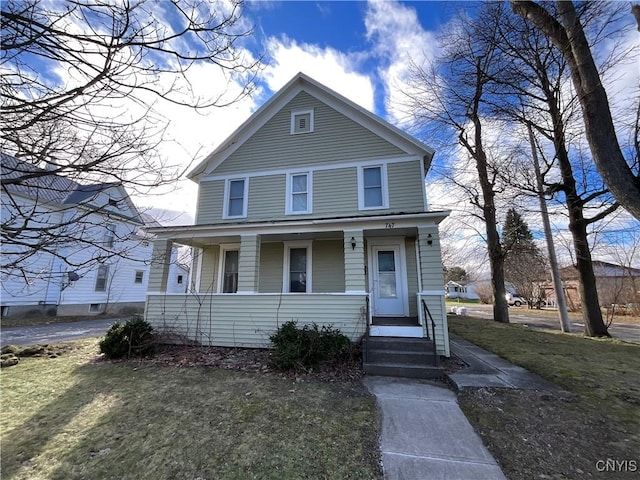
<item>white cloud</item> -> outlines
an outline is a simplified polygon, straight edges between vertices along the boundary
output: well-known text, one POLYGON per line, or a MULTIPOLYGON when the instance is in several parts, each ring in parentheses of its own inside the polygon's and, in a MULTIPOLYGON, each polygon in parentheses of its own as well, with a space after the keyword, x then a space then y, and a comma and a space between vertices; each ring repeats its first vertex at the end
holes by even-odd
POLYGON ((367 75, 356 72, 361 55, 355 54, 347 54, 329 47, 325 48, 316 45, 306 44, 300 44, 283 36, 282 40, 271 38, 267 40, 267 49, 273 61, 268 64, 263 73, 264 78, 270 90, 275 92, 282 87, 298 73, 302 72, 370 111, 374 111, 374 89, 372 81, 367 75))
POLYGON ((385 66, 379 67, 379 74, 385 86, 387 110, 393 123, 406 123, 406 115, 398 107, 405 100, 403 92, 407 90, 411 62, 421 66, 429 59, 433 58, 437 49, 435 33, 425 30, 420 23, 415 9, 394 1, 386 1, 376 0, 369 1, 365 16, 365 25, 368 39, 374 43, 374 53, 385 66))

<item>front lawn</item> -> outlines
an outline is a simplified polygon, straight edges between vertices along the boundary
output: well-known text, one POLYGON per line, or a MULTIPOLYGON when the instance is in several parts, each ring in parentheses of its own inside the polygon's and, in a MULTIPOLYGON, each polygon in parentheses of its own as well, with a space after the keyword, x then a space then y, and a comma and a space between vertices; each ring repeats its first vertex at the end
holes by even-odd
POLYGON ((3 478, 32 479, 116 478, 121 479, 216 479, 381 478, 377 440, 379 421, 374 399, 359 382, 333 382, 297 381, 280 375, 245 372, 198 366, 184 367, 137 361, 118 362, 96 361, 97 341, 93 339, 73 343, 74 349, 56 358, 26 358, 15 366, 2 370, 1 466, 3 478))
POLYGON ((578 335, 472 318, 449 316, 450 331, 527 369, 562 387, 566 391, 558 393, 488 389, 463 391, 459 396, 461 407, 499 462, 510 479, 550 478, 555 479, 576 478, 626 479, 638 474, 629 469, 640 468, 640 345, 609 339, 592 339, 578 335), (603 471, 607 459, 620 461, 615 470, 603 471))

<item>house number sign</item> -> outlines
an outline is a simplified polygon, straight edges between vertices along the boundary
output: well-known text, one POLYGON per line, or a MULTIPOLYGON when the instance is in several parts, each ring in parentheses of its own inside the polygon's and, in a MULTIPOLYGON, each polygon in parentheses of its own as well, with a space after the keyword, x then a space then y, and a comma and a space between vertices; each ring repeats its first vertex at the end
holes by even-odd
POLYGON ((395 223, 386 223, 385 226, 385 228, 389 229, 393 229, 395 225, 395 223))

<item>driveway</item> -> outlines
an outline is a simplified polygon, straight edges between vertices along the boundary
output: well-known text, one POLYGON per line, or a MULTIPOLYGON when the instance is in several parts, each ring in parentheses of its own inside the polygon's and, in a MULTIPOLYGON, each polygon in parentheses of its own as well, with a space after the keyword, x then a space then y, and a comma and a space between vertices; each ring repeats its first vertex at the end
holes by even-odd
MULTIPOLYGON (((509 318, 512 323, 526 324, 541 328, 547 328, 560 330, 560 323, 556 312, 550 313, 540 313, 535 310, 530 310, 525 307, 509 307, 509 318)), ((614 322, 609 328, 610 335, 615 338, 621 340, 640 343, 640 324, 614 322)), ((483 318, 493 318, 492 305, 465 305, 468 310, 468 315, 483 318)), ((580 319, 571 318, 572 330, 576 333, 584 332, 584 322, 580 319)))
POLYGON ((109 319, 100 319, 42 325, 18 327, 2 327, 0 334, 0 342, 2 346, 11 344, 16 345, 48 344, 66 341, 100 336, 104 335, 110 326, 119 319, 115 318, 109 319))

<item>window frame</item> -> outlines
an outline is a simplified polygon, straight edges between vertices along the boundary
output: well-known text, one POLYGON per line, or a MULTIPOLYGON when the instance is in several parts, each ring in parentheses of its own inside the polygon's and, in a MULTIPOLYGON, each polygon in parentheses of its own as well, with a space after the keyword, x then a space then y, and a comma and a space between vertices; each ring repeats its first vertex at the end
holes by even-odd
POLYGON ((103 242, 106 248, 113 248, 115 242, 116 236, 117 224, 109 222, 105 224, 105 230, 103 242))
POLYGON ((239 271, 240 243, 235 243, 231 244, 221 244, 218 262, 217 287, 216 292, 222 294, 234 294, 238 292, 223 292, 224 282, 224 271, 226 255, 226 251, 238 251, 238 277, 239 275, 239 271))
POLYGON ((302 294, 306 294, 313 293, 312 284, 312 249, 313 241, 309 240, 310 241, 288 241, 284 242, 283 268, 283 287, 282 289, 283 293, 302 294), (306 265, 306 292, 290 292, 290 251, 293 249, 298 249, 300 248, 306 248, 307 252, 306 265))
POLYGON ((142 270, 137 270, 135 271, 134 280, 134 284, 135 284, 139 285, 144 283, 144 271, 142 270), (138 282, 138 278, 139 276, 139 280, 138 282))
POLYGON ((97 269, 94 287, 94 291, 102 293, 107 291, 107 286, 109 274, 109 269, 110 271, 109 265, 103 264, 99 264, 97 269), (102 269, 104 269, 104 285, 100 290, 98 287, 98 282, 103 278, 99 275, 102 269))
POLYGON ((299 171, 297 172, 288 172, 286 179, 286 202, 285 215, 294 215, 311 214, 313 209, 313 175, 312 171, 299 171), (306 175, 307 185, 306 191, 307 199, 307 205, 305 211, 293 211, 293 200, 294 196, 293 187, 293 177, 302 175, 306 175))
POLYGON ((314 109, 312 108, 310 109, 303 109, 291 111, 290 132, 291 135, 296 135, 312 133, 314 132, 315 123, 314 120, 314 109), (296 118, 302 115, 306 115, 309 114, 309 126, 308 130, 300 131, 296 131, 296 118))
POLYGON ((247 217, 248 203, 248 198, 249 176, 243 177, 229 178, 225 180, 224 202, 223 209, 223 219, 232 219, 245 218, 247 217), (229 215, 229 210, 231 198, 230 199, 231 189, 231 183, 235 181, 244 181, 243 200, 243 210, 241 215, 229 215))
POLYGON ((359 210, 375 210, 388 209, 389 207, 388 189, 387 170, 387 166, 384 162, 383 164, 363 165, 358 166, 358 206, 359 210), (382 205, 378 206, 365 206, 365 199, 364 169, 379 168, 381 176, 381 189, 382 205))

